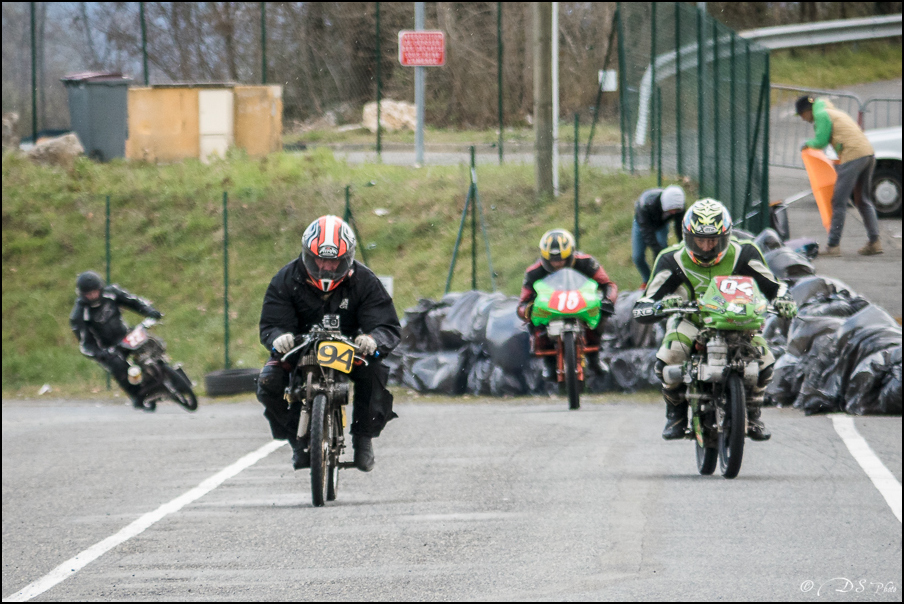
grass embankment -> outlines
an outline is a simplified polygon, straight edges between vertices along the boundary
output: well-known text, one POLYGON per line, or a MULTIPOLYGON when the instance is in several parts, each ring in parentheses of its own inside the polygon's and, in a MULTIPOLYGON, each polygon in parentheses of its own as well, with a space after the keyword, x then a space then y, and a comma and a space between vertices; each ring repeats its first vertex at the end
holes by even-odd
POLYGON ((829 89, 838 89, 851 85, 902 78, 902 48, 899 39, 893 43, 880 41, 849 43, 817 48, 803 48, 772 51, 770 61, 770 73, 772 83, 806 88, 829 89))
MULTIPOLYGON (((266 358, 257 330, 261 302, 269 281, 278 269, 298 256, 302 229, 321 213, 343 214, 345 184, 352 184, 352 207, 369 265, 379 274, 394 276, 396 306, 400 314, 420 297, 441 298, 469 180, 466 165, 414 168, 370 164, 351 165, 335 160, 328 150, 301 154, 276 154, 258 161, 238 154, 207 166, 192 160, 161 166, 117 161, 102 165, 80 158, 71 171, 37 166, 18 156, 3 156, 2 382, 4 393, 32 393, 45 382, 70 395, 87 394, 103 381, 101 369, 80 355, 68 324, 77 273, 92 269, 104 274, 105 195, 111 195, 111 280, 150 300, 167 316, 156 331, 167 341, 171 358, 184 363, 190 376, 200 383, 207 372, 224 367, 222 191, 229 191, 229 265, 230 353, 233 367, 258 367, 266 358), (379 217, 376 208, 389 211, 379 217)), ((563 196, 554 202, 535 203, 533 167, 521 165, 479 167, 480 194, 498 287, 506 294, 517 295, 525 267, 536 259, 539 236, 549 227, 574 227, 570 170, 562 170, 563 196)), ((621 289, 639 286, 639 278, 630 260, 630 235, 634 200, 641 190, 656 185, 653 175, 606 174, 587 170, 581 179, 581 248, 599 258, 621 289)), ((470 289, 470 228, 466 228, 451 290, 470 289)), ((478 289, 490 290, 484 243, 478 226, 478 289)), ((137 322, 137 316, 126 310, 127 320, 137 322)))
MULTIPOLYGON (((330 145, 376 145, 376 135, 363 127, 350 129, 346 127, 316 128, 307 131, 287 133, 283 138, 283 144, 330 145)), ((425 145, 486 145, 495 147, 498 143, 498 131, 494 129, 478 130, 461 130, 436 128, 425 126, 425 145)), ((505 128, 503 147, 519 148, 534 144, 535 136, 532 127, 513 128, 505 128)), ((614 144, 619 142, 620 131, 617 122, 601 120, 594 129, 594 145, 614 144)), ((381 138, 382 144, 415 144, 415 134, 413 130, 383 131, 381 138)), ((562 120, 559 125, 559 142, 563 144, 574 142, 574 134, 573 121, 562 120)), ((578 134, 582 152, 585 148, 592 126, 580 124, 578 134)))

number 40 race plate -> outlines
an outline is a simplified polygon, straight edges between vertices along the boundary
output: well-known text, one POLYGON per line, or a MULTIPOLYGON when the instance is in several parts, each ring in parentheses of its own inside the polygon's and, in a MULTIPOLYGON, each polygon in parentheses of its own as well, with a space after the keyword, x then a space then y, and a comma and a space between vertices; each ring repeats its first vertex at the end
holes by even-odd
POLYGON ((338 370, 345 373, 350 373, 353 367, 354 355, 354 350, 352 346, 342 342, 321 342, 318 347, 317 354, 317 360, 320 365, 338 370))

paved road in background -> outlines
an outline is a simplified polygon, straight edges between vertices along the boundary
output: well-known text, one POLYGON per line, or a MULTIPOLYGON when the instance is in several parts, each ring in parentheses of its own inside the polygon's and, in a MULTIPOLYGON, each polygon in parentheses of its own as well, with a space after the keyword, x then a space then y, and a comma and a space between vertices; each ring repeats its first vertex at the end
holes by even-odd
MULTIPOLYGON (((399 416, 376 442, 377 468, 370 474, 342 471, 338 501, 321 508, 311 507, 308 471, 291 472, 288 447, 282 447, 203 496, 111 550, 36 598, 43 601, 92 600, 684 600, 900 601, 902 585, 901 524, 836 432, 831 416, 806 417, 793 409, 766 409, 763 416, 775 435, 769 443, 747 443, 741 475, 733 481, 696 474, 692 442, 662 442, 662 404, 608 403, 590 397, 573 413, 558 399, 518 399, 511 402, 419 403, 397 392, 399 416)), ((250 402, 203 404, 195 415, 168 404, 149 415, 104 402, 3 402, 3 599, 65 562, 270 441, 259 404, 250 402)), ((855 426, 896 480, 900 507, 901 417, 855 418, 855 426)))

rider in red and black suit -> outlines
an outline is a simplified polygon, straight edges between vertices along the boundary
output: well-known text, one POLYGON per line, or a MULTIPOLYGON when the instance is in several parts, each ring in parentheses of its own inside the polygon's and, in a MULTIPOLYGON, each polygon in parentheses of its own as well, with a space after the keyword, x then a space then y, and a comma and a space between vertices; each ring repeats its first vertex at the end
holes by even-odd
MULTIPOLYGON (((618 291, 616 284, 610 280, 606 272, 601 265, 593 256, 575 250, 575 239, 569 231, 562 229, 553 229, 543 234, 539 246, 541 259, 526 269, 517 313, 520 318, 525 321, 532 336, 532 346, 552 346, 545 334, 545 328, 533 326, 530 317, 536 293, 533 286, 535 282, 565 267, 572 268, 598 283, 603 298, 614 305, 618 291)), ((587 332, 587 345, 598 346, 605 322, 604 316, 595 329, 587 332)), ((545 356, 544 359, 547 364, 547 379, 555 375, 555 357, 545 356)), ((600 370, 597 353, 588 353, 588 364, 596 373, 600 370)))

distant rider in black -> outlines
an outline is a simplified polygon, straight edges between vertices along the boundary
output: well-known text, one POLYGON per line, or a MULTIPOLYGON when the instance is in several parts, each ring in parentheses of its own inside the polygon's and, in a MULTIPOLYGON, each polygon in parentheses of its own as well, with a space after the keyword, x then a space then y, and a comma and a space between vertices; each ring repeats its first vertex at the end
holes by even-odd
POLYGON ((86 356, 92 358, 114 377, 121 387, 129 396, 135 408, 150 410, 145 408, 140 393, 140 386, 128 383, 129 364, 124 353, 115 346, 129 333, 129 328, 121 316, 120 307, 124 306, 146 317, 157 319, 163 317, 148 301, 134 295, 114 283, 105 287, 104 281, 96 272, 88 271, 77 276, 76 289, 77 298, 70 316, 70 326, 79 343, 80 351, 86 356))

